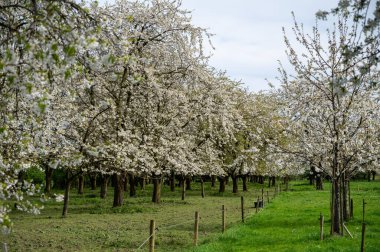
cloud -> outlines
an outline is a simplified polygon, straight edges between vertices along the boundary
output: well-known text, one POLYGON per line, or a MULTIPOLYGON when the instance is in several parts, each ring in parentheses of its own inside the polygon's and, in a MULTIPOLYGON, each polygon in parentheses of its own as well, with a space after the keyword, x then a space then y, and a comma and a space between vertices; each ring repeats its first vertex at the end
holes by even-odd
POLYGON ((254 91, 264 90, 269 88, 265 79, 274 80, 277 75, 278 59, 288 68, 283 39, 282 27, 290 30, 293 23, 291 12, 293 10, 298 21, 303 23, 306 29, 310 28, 315 22, 315 14, 319 9, 328 10, 338 5, 337 4, 338 0, 280 0, 236 0, 232 1, 228 0, 183 0, 183 7, 192 11, 193 23, 204 28, 209 28, 209 32, 216 35, 211 39, 216 50, 212 52, 213 56, 210 60, 210 64, 215 67, 222 70, 226 70, 228 75, 233 79, 239 80, 241 79, 249 90, 254 91))

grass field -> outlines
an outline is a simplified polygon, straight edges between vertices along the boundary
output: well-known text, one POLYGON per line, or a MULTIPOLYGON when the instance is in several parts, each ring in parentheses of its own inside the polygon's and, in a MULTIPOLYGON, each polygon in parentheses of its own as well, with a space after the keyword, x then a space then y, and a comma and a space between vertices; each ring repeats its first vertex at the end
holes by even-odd
POLYGON ((347 228, 352 233, 353 239, 346 233, 344 237, 329 237, 330 228, 329 213, 329 190, 317 191, 308 185, 301 182, 292 183, 291 191, 282 193, 274 202, 270 204, 258 215, 251 218, 243 225, 239 225, 232 228, 212 242, 199 247, 193 251, 279 251, 287 251, 291 252, 298 251, 360 251, 361 239, 362 207, 362 199, 366 200, 366 250, 367 252, 374 251, 380 251, 380 181, 372 182, 353 182, 351 185, 351 195, 354 200, 354 219, 346 224, 347 228), (326 220, 324 227, 325 230, 324 241, 319 241, 319 216, 320 212, 324 215, 326 220))
MULTIPOLYGON (((149 237, 149 221, 154 219, 158 228, 156 243, 156 251, 358 251, 360 247, 361 202, 364 197, 367 202, 367 251, 379 251, 380 245, 380 181, 368 182, 355 182, 351 184, 355 207, 355 219, 346 225, 355 238, 330 238, 326 235, 325 241, 319 242, 319 212, 323 213, 326 219, 325 228, 327 234, 329 230, 328 215, 329 196, 328 183, 325 191, 318 191, 301 181, 291 183, 290 191, 281 193, 257 215, 252 207, 254 199, 261 194, 261 186, 250 184, 247 193, 232 194, 232 182, 227 188, 227 192, 219 195, 217 187, 211 188, 209 183, 206 183, 206 198, 200 198, 199 184, 193 183, 193 190, 188 191, 185 201, 181 200, 179 187, 173 194, 166 185, 163 189, 162 203, 157 205, 150 202, 150 186, 144 191, 139 190, 136 198, 126 197, 124 207, 112 208, 112 190, 106 200, 98 198, 98 191, 86 190, 84 195, 77 195, 74 189, 71 193, 69 216, 64 219, 60 218, 63 203, 47 202, 41 215, 35 216, 14 211, 11 216, 14 222, 14 229, 10 236, 1 236, 2 242, 7 242, 10 251, 135 251, 149 237), (193 240, 194 211, 200 212, 199 245, 196 249, 192 244, 193 240), (221 235, 221 204, 227 207, 227 232, 221 235), (241 224, 240 205, 240 195, 244 195, 247 218, 245 224, 241 224)), ((148 247, 146 243, 140 250, 146 252, 148 247)), ((270 191, 271 199, 274 188, 263 188, 270 191)))

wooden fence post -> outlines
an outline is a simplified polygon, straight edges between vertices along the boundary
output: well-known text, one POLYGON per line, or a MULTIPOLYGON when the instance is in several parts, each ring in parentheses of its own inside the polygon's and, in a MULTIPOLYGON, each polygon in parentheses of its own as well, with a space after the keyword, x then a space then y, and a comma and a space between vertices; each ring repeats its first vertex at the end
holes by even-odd
POLYGON ((195 217, 194 232, 194 245, 197 246, 198 237, 199 223, 199 214, 197 210, 195 213, 195 217))
POLYGON ((324 225, 324 215, 323 217, 322 213, 320 213, 320 240, 323 240, 323 235, 324 229, 323 231, 324 225))
POLYGON ((362 233, 361 248, 361 252, 364 252, 365 250, 365 235, 366 225, 363 221, 362 226, 362 233))
POLYGON ((353 208, 354 210, 353 205, 353 200, 351 197, 350 202, 350 217, 352 220, 353 216, 353 208))
POLYGON ((226 216, 225 211, 225 207, 226 206, 222 205, 222 233, 226 232, 225 231, 226 225, 225 220, 226 216))
POLYGON ((364 199, 363 200, 363 218, 362 222, 366 221, 365 220, 365 207, 366 203, 364 199))
POLYGON ((152 220, 150 222, 150 231, 149 248, 149 252, 154 252, 155 242, 155 222, 156 221, 152 220))
POLYGON ((2 243, 2 252, 8 252, 8 250, 7 243, 2 243))
POLYGON ((242 221, 244 224, 244 198, 245 197, 241 196, 241 215, 242 221))

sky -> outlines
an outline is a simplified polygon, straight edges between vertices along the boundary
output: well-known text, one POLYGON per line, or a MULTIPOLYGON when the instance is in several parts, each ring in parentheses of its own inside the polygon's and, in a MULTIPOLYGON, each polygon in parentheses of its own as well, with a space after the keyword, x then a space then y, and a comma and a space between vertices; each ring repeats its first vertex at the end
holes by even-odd
POLYGON ((287 61, 283 39, 282 27, 284 27, 288 33, 291 33, 291 29, 293 22, 291 11, 295 13, 297 21, 303 23, 306 30, 315 24, 315 13, 319 10, 329 10, 337 6, 338 0, 217 0, 182 0, 182 4, 184 8, 192 11, 193 24, 206 28, 210 33, 215 34, 212 38, 212 42, 215 50, 209 49, 213 55, 210 60, 210 65, 221 70, 226 70, 228 76, 232 79, 237 80, 241 80, 248 89, 255 92, 269 89, 268 80, 276 86, 280 86, 275 76, 279 76, 277 69, 279 65, 278 60, 282 62, 286 69, 291 68, 287 61))
MULTIPOLYGON (((203 28, 207 28, 209 33, 215 34, 211 39, 215 51, 210 47, 205 47, 212 56, 209 64, 219 70, 225 71, 231 79, 242 82, 247 89, 254 92, 269 90, 268 80, 277 88, 280 84, 275 78, 280 75, 277 70, 280 61, 286 69, 292 70, 287 59, 283 37, 282 26, 290 35, 293 22, 291 12, 293 11, 298 22, 304 24, 305 30, 310 30, 315 23, 315 13, 319 10, 329 10, 337 6, 339 0, 182 0, 183 8, 191 11, 192 23, 203 28)), ((107 2, 112 4, 113 0, 100 0, 101 3, 107 2)))

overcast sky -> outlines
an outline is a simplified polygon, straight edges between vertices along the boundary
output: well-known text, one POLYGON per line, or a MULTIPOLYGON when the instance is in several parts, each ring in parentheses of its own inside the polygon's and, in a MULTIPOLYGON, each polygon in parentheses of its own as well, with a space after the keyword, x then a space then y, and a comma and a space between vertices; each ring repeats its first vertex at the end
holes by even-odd
POLYGON ((214 47, 213 56, 210 61, 210 65, 222 70, 226 70, 228 75, 233 79, 242 81, 249 90, 254 91, 265 90, 269 89, 266 79, 274 82, 277 75, 278 59, 287 67, 287 59, 283 40, 282 27, 291 32, 292 20, 291 11, 294 11, 298 21, 304 23, 305 28, 310 27, 315 24, 315 13, 319 10, 328 10, 337 6, 338 0, 218 0, 182 0, 184 9, 192 10, 193 24, 209 29, 209 31, 215 35, 212 39, 214 47))
MULTIPOLYGON (((282 26, 291 34, 292 20, 291 12, 294 11, 298 22, 303 22, 305 29, 310 28, 315 24, 315 13, 319 10, 329 10, 337 6, 338 0, 182 0, 182 8, 192 11, 193 24, 208 29, 210 33, 215 34, 212 38, 212 42, 215 49, 211 52, 213 55, 210 60, 210 65, 220 70, 225 70, 230 77, 235 80, 241 80, 250 91, 269 90, 266 79, 276 84, 275 77, 279 75, 277 71, 278 65, 278 60, 280 60, 286 68, 290 68, 287 62, 283 40, 282 26)), ((101 3, 107 2, 111 3, 115 1, 111 0, 100 0, 101 3)))

